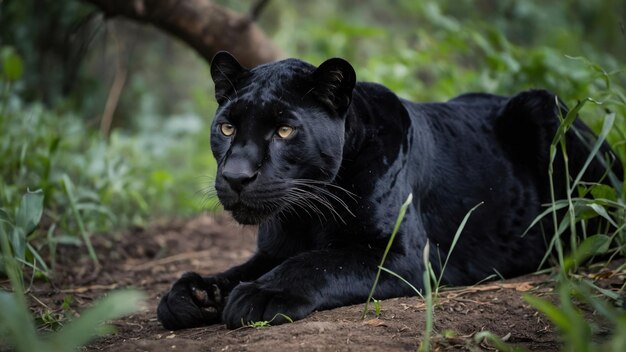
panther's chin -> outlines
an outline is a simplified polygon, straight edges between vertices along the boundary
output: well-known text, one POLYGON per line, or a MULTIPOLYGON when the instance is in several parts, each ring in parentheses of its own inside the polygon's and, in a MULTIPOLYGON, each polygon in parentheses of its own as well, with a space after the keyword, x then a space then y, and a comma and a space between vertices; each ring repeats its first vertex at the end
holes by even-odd
POLYGON ((230 211, 234 219, 239 223, 243 225, 257 225, 269 218, 272 213, 267 211, 247 206, 239 203, 231 207, 226 208, 226 210, 230 211))

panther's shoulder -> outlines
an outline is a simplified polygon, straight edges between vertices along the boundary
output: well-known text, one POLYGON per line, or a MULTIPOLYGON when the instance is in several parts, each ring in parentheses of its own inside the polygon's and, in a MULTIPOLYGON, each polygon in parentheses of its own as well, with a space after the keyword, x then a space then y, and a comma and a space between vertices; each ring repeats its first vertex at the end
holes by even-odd
POLYGON ((469 105, 477 105, 502 104, 507 101, 508 101, 509 97, 497 95, 486 93, 477 93, 473 92, 460 95, 449 100, 448 103, 464 104, 469 105))

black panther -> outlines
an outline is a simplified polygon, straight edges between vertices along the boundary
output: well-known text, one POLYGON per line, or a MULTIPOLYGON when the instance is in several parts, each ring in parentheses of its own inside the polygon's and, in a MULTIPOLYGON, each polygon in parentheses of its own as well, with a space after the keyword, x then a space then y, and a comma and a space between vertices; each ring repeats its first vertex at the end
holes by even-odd
MULTIPOLYGON (((354 69, 345 59, 331 58, 317 67, 295 58, 245 69, 229 53, 221 52, 214 57, 211 68, 218 108, 211 129, 211 147, 218 164, 215 187, 220 202, 240 224, 258 224, 258 244, 256 254, 245 263, 213 276, 185 273, 161 299, 157 312, 160 323, 171 330, 223 322, 231 329, 253 321, 285 322, 287 317, 299 320, 314 311, 365 302, 401 205, 410 193, 414 196, 384 266, 421 288, 424 245, 429 241, 431 263, 437 273, 450 252, 452 238, 468 210, 482 202, 469 219, 442 275, 444 285, 470 285, 495 274, 510 277, 537 270, 553 230, 550 220, 528 228, 551 198, 548 171, 550 161, 549 148, 567 108, 549 91, 531 90, 509 97, 478 93, 465 94, 443 103, 416 103, 400 98, 381 84, 357 82, 354 69)), ((565 137, 570 175, 578 174, 589 154, 589 144, 595 139, 589 128, 577 119, 565 137)), ((606 143, 584 173, 583 181, 606 182, 624 179, 622 166, 606 143)), ((392 276, 383 274, 373 297, 380 299, 415 294, 409 287, 392 276)), ((554 161, 554 190, 557 198, 566 197, 564 156, 559 152, 554 161)))

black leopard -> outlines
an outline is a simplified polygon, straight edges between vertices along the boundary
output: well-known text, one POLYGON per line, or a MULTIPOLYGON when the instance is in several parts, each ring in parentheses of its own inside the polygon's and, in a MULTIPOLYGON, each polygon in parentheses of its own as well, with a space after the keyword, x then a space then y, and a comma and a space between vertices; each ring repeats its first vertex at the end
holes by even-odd
MULTIPOLYGON (((438 274, 445 259, 449 260, 441 283, 448 285, 470 285, 496 273, 507 278, 536 270, 548 248, 546 244, 554 230, 549 220, 528 228, 551 198, 548 171, 550 163, 549 148, 567 108, 549 91, 531 90, 509 97, 478 93, 465 94, 443 103, 415 103, 401 98, 382 85, 357 81, 354 69, 345 59, 331 58, 317 67, 294 58, 246 69, 229 54, 221 51, 212 61, 211 72, 219 105, 211 128, 211 147, 218 164, 215 187, 220 202, 240 224, 258 224, 258 251, 245 263, 213 276, 185 273, 161 299, 157 312, 160 323, 171 330, 224 322, 231 329, 253 321, 281 322, 304 318, 313 311, 365 302, 401 205, 410 193, 414 196, 384 265, 420 289, 424 270, 423 251, 428 239, 430 262, 438 274), (452 239, 464 216, 480 202, 481 206, 471 215, 449 259, 452 239)), ((570 175, 578 174, 589 154, 589 146, 594 137, 589 128, 577 119, 565 137, 570 175)), ((609 183, 623 180, 623 168, 608 145, 604 144, 584 173, 583 181, 609 183)), ((383 274, 373 297, 380 299, 414 294, 411 288, 390 275, 383 274)), ((559 153, 554 160, 554 187, 557 199, 566 197, 564 157, 559 153)))

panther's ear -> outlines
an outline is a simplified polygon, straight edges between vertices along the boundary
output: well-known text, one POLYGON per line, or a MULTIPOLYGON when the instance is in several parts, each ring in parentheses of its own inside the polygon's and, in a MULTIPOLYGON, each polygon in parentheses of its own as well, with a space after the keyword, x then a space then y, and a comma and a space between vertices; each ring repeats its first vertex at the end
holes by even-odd
POLYGON ((356 83, 356 74, 350 63, 343 59, 339 58, 331 58, 320 65, 313 73, 314 87, 313 92, 321 101, 327 104, 332 108, 339 112, 344 112, 350 105, 352 98, 352 92, 356 83))
POLYGON ((239 64, 239 62, 229 53, 225 51, 220 51, 212 59, 210 68, 211 72, 211 75, 215 85, 215 96, 219 105, 228 100, 228 97, 235 89, 234 83, 241 74, 247 70, 239 64))

